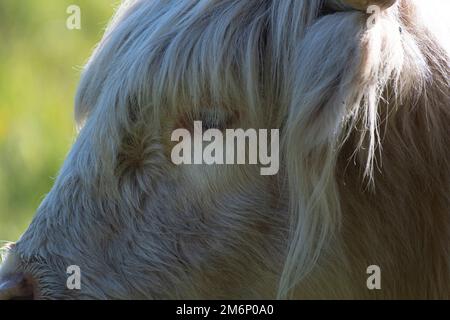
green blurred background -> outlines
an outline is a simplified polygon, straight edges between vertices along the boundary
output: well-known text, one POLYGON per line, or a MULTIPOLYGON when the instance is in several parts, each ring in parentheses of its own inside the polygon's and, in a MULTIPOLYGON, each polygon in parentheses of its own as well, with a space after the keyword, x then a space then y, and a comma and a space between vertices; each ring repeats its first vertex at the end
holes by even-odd
POLYGON ((15 240, 24 232, 40 202, 51 187, 62 163, 75 137, 75 127, 73 119, 73 102, 81 68, 100 39, 107 23, 120 1, 106 0, 0 0, 0 240, 15 240), (67 9, 71 4, 81 7, 81 30, 70 30, 66 28, 67 9))

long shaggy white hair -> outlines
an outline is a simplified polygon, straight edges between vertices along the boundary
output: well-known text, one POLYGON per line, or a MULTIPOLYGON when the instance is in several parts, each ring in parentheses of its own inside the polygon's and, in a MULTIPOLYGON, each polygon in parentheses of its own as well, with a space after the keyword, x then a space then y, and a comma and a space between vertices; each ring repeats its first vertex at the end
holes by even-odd
MULTIPOLYGON (((36 220, 14 249, 23 257, 37 255, 47 257, 56 252, 65 259, 54 264, 85 259, 81 253, 88 250, 91 261, 86 263, 91 283, 83 294, 89 297, 264 297, 293 298, 412 297, 442 298, 449 297, 450 253, 450 120, 448 28, 440 35, 434 25, 446 18, 427 18, 448 6, 445 1, 402 0, 381 12, 372 28, 367 25, 368 15, 345 5, 345 1, 267 0, 135 0, 123 3, 85 69, 76 100, 76 116, 81 133, 52 192, 41 207, 36 220), (181 168, 183 179, 176 180, 164 155, 168 137, 167 123, 177 123, 179 117, 195 118, 205 107, 217 117, 224 112, 237 115, 240 127, 281 128, 283 138, 282 171, 275 182, 258 176, 251 169, 211 168, 200 170, 181 168), (95 246, 84 240, 73 248, 77 240, 106 233, 116 234, 115 229, 129 234, 128 241, 139 244, 139 253, 117 243, 118 248, 95 246), (378 292, 367 292, 365 269, 373 263, 382 266, 384 289, 378 292), (64 245, 55 245, 59 234, 44 221, 56 221, 55 225, 71 224, 64 234, 64 245), (113 269, 118 275, 114 283, 93 276, 98 269, 113 269), (135 212, 152 212, 153 218, 136 223, 135 212), (116 280, 139 269, 144 275, 116 280), (200 223, 194 227, 185 227, 189 217, 200 223), (165 181, 172 178, 177 182, 176 192, 165 181), (113 253, 128 261, 120 267, 113 253), (197 214, 192 216, 179 213, 188 208, 197 214), (192 233, 203 235, 194 242, 192 233), (107 266, 105 261, 117 263, 115 267, 107 266), (155 272, 145 275, 146 266, 155 272)), ((56 296, 47 285, 47 296, 56 296)), ((59 291, 59 297, 75 294, 59 291)))

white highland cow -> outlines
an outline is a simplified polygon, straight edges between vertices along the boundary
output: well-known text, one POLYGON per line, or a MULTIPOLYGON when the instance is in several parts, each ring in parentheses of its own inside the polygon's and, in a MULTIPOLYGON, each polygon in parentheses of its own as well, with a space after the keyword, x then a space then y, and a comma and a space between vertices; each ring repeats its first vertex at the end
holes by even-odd
POLYGON ((136 0, 123 3, 84 71, 76 99, 76 118, 81 130, 53 188, 43 202, 30 226, 18 242, 6 247, 0 275, 0 297, 4 299, 30 298, 42 299, 309 298, 450 298, 450 106, 448 29, 437 29, 438 15, 448 8, 447 0, 136 0), (191 128, 194 119, 211 128, 280 128, 280 170, 277 175, 263 176, 256 165, 174 165, 171 161, 171 131, 181 127, 191 128), (382 290, 368 290, 366 270, 373 264, 381 268, 382 290), (74 264, 81 268, 81 290, 67 288, 67 268, 74 264))

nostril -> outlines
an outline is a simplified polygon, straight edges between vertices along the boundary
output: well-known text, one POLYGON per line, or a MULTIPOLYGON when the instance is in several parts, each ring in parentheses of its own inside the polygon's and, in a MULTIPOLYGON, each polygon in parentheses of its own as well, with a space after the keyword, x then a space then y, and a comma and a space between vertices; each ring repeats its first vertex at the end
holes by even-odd
POLYGON ((33 282, 31 278, 23 274, 6 275, 0 279, 0 300, 34 300, 34 286, 33 282))

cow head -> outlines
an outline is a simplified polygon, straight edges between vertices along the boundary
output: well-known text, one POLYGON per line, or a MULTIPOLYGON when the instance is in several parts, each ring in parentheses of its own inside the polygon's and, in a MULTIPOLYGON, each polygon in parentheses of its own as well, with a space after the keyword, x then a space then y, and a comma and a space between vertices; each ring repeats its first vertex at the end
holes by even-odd
MULTIPOLYGON (((76 116, 80 131, 54 186, 39 208, 30 226, 17 243, 7 248, 1 272, 0 297, 69 298, 261 298, 314 296, 325 279, 340 275, 345 280, 347 259, 355 253, 338 228, 357 233, 358 227, 347 224, 351 211, 372 212, 381 202, 367 190, 370 183, 378 184, 373 170, 381 142, 379 117, 392 111, 408 114, 417 105, 426 103, 433 108, 430 119, 432 130, 428 132, 413 119, 405 120, 405 136, 414 136, 416 127, 430 137, 411 146, 400 145, 395 128, 387 143, 387 159, 395 163, 393 155, 409 153, 418 162, 430 144, 435 145, 429 171, 438 176, 437 161, 449 165, 442 158, 445 148, 444 127, 448 126, 449 112, 443 107, 447 101, 446 53, 427 29, 416 9, 419 1, 316 1, 296 0, 152 1, 136 0, 123 3, 84 71, 76 99, 76 116), (279 174, 271 176, 262 176, 257 165, 174 165, 170 158, 172 146, 171 133, 178 128, 192 129, 193 120, 200 120, 209 128, 224 130, 228 128, 279 128, 282 139, 279 174), (81 269, 81 290, 69 290, 67 268, 74 265, 81 269), (381 11, 374 26, 368 26, 366 8, 371 4, 379 4, 381 11)), ((337 285, 336 292, 351 292, 350 283, 337 285)), ((398 170, 398 178, 406 177, 406 171, 398 170)), ((430 173, 425 169, 417 174, 422 177, 430 173)), ((445 197, 438 192, 437 203, 445 197)))

